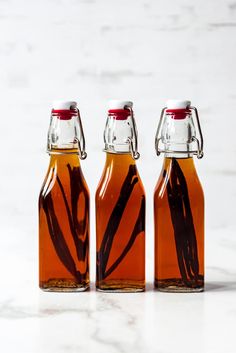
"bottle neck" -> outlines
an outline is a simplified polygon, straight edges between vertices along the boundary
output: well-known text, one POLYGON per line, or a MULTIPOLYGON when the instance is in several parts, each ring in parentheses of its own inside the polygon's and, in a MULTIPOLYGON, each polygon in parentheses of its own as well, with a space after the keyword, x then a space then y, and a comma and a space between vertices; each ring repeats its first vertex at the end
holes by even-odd
POLYGON ((113 110, 109 110, 106 124, 104 133, 105 151, 110 153, 129 154, 131 153, 131 141, 133 141, 134 136, 134 132, 135 126, 134 128, 133 118, 129 109, 117 109, 113 110))
POLYGON ((133 174, 137 175, 137 171, 135 162, 131 156, 132 155, 126 154, 122 154, 106 153, 106 160, 103 172, 103 181, 104 185, 112 180, 112 181, 114 188, 118 188, 119 189, 130 171, 131 168, 133 174))
POLYGON ((55 153, 73 153, 71 152, 78 153, 79 151, 79 142, 82 136, 82 127, 78 113, 78 110, 75 109, 71 110, 62 110, 52 111, 51 119, 48 134, 48 152, 55 153))
POLYGON ((196 133, 192 118, 191 111, 187 110, 177 109, 179 110, 167 110, 165 115, 162 129, 161 134, 161 139, 164 146, 165 157, 174 158, 191 158, 193 155, 193 150, 194 148, 193 143, 196 133))

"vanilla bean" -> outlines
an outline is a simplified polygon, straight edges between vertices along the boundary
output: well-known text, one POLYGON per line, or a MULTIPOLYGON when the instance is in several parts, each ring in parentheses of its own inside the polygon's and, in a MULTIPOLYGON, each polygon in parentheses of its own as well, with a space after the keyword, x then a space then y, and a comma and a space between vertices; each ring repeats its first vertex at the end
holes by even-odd
POLYGON ((138 216, 133 230, 130 238, 122 253, 121 254, 105 273, 103 278, 100 279, 104 279, 108 276, 114 271, 124 258, 127 254, 133 245, 138 235, 145 230, 145 198, 143 195, 141 202, 141 204, 138 216))
POLYGON ((51 194, 49 193, 42 202, 44 211, 45 211, 48 227, 49 231, 54 247, 59 258, 64 265, 67 269, 75 278, 80 279, 80 273, 77 272, 75 264, 65 240, 57 219, 54 208, 51 194))
POLYGON ((77 257, 79 257, 81 250, 82 247, 83 249, 83 242, 78 238, 73 222, 72 218, 71 213, 68 202, 66 198, 65 192, 59 177, 57 175, 57 181, 61 190, 61 191, 66 209, 68 221, 69 223, 70 229, 75 246, 77 255, 77 257))
MULTIPOLYGON (((183 264, 187 273, 187 275, 191 278, 192 278, 191 269, 191 265, 189 255, 189 251, 190 247, 188 243, 188 231, 186 228, 185 214, 184 210, 183 197, 183 193, 182 186, 179 184, 178 175, 176 171, 175 167, 173 167, 173 172, 174 178, 172 178, 173 185, 173 190, 177 191, 176 192, 176 202, 177 220, 179 227, 179 240, 181 252, 181 255, 183 260, 183 264)), ((187 282, 187 276, 183 279, 187 282)), ((176 161, 173 161, 173 165, 174 163, 176 161)))
POLYGON ((85 261, 87 256, 87 262, 88 264, 89 250, 89 196, 86 189, 83 184, 82 181, 83 176, 80 167, 73 167, 73 170, 69 164, 66 164, 69 172, 71 188, 71 198, 72 218, 74 227, 78 237, 77 242, 81 244, 77 246, 77 256, 79 261, 85 261), (78 221, 78 201, 83 189, 85 196, 84 215, 81 221, 78 221))
MULTIPOLYGON (((75 246, 78 260, 80 261, 84 261, 86 257, 88 250, 88 232, 86 232, 86 236, 85 240, 79 238, 85 236, 83 235, 85 234, 81 233, 84 228, 80 228, 82 227, 78 226, 77 217, 77 209, 78 197, 79 193, 74 194, 74 201, 72 204, 72 212, 71 212, 66 196, 64 189, 59 177, 57 175, 57 181, 59 185, 63 198, 66 209, 70 229, 75 246), (75 208, 75 204, 76 206, 76 211, 75 208)), ((72 187, 74 191, 76 182, 78 181, 78 185, 80 186, 80 193, 82 189, 82 185, 79 185, 80 181, 79 183, 80 175, 75 181, 73 175, 70 179, 70 184, 71 189, 72 191, 72 187)), ((85 216, 87 216, 86 214, 85 212, 85 216)))
MULTIPOLYGON (((187 275, 185 267, 183 258, 182 243, 182 238, 183 228, 182 230, 183 222, 183 216, 180 211, 179 208, 178 200, 178 196, 176 193, 175 185, 171 186, 170 181, 171 180, 168 180, 167 187, 168 198, 171 216, 174 232, 176 248, 178 264, 181 276, 185 284, 187 284, 187 275)), ((175 179, 173 177, 172 183, 173 183, 175 179)))
POLYGON ((123 184, 121 188, 120 194, 111 214, 104 234, 100 249, 97 253, 97 276, 98 280, 104 278, 105 273, 113 241, 118 228, 122 218, 124 211, 134 187, 138 180, 136 169, 135 165, 130 165, 128 173, 123 184))
MULTIPOLYGON (((55 212, 54 208, 51 194, 49 193, 45 198, 40 201, 41 206, 42 205, 46 215, 48 226, 49 231, 53 244, 58 256, 62 262, 71 274, 80 282, 85 279, 87 274, 88 268, 88 259, 87 262, 87 269, 83 274, 76 270, 76 266, 72 256, 66 242, 58 222, 55 212)), ((61 191, 65 206, 67 214, 69 224, 72 236, 76 249, 78 260, 84 261, 86 257, 89 257, 88 251, 89 241, 89 233, 88 226, 86 230, 83 223, 87 221, 87 219, 83 220, 82 226, 80 225, 76 227, 75 224, 75 218, 77 221, 77 214, 78 192, 75 196, 74 202, 72 206, 74 218, 71 213, 64 189, 59 177, 57 175, 57 181, 61 191), (85 235, 78 232, 82 229, 86 231, 85 241, 79 238, 85 235)), ((80 183, 80 175, 76 174, 76 179, 74 176, 70 179, 71 181, 71 187, 76 184, 77 181, 82 190, 82 186, 80 183)), ((85 217, 88 217, 88 209, 89 208, 85 207, 85 217)), ((89 203, 86 201, 86 205, 89 203)))
POLYGON ((71 188, 71 196, 72 214, 73 222, 74 226, 77 231, 78 235, 83 237, 83 236, 86 232, 86 226, 88 229, 88 219, 89 201, 89 197, 85 197, 85 200, 84 215, 81 221, 78 221, 78 201, 82 191, 87 194, 87 190, 85 189, 83 184, 82 181, 83 176, 80 167, 75 167, 71 168, 71 167, 68 163, 67 166, 69 172, 71 188))
POLYGON ((172 224, 173 224, 176 247, 177 256, 180 273, 183 281, 187 286, 192 286, 192 280, 194 279, 196 284, 201 277, 199 274, 199 267, 197 243, 191 208, 190 203, 187 184, 183 173, 176 159, 172 158, 172 165, 170 177, 167 183, 167 188, 168 200, 171 213, 172 224))
POLYGON ((192 272, 196 281, 198 280, 199 270, 198 251, 197 246, 197 242, 194 224, 193 219, 190 202, 188 193, 188 189, 186 181, 183 173, 177 161, 175 161, 175 164, 178 175, 179 181, 183 191, 183 201, 185 209, 185 217, 186 233, 188 242, 189 250, 189 259, 192 272))

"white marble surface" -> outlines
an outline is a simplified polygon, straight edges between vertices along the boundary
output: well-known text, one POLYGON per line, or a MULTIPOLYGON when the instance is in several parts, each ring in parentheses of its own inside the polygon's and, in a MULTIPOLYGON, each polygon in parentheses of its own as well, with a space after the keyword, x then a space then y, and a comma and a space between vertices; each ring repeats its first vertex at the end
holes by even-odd
POLYGON ((0 346, 3 353, 90 352, 94 353, 153 352, 167 353, 171 352, 235 353, 236 301, 236 221, 235 213, 236 178, 236 67, 236 2, 232 0, 99 0, 0 0, 0 136, 1 156, 0 179, 0 269, 1 280, 0 297, 0 346), (107 99, 115 97, 134 100, 141 156, 138 166, 146 189, 147 199, 147 292, 142 294, 102 294, 94 291, 78 294, 48 294, 40 292, 37 287, 37 197, 49 160, 44 151, 49 120, 50 102, 55 99, 69 98, 78 100, 82 115, 87 144, 88 158, 82 166, 91 191, 91 278, 94 284, 94 193, 104 164, 102 137, 105 121, 105 104, 107 99), (160 110, 166 98, 184 97, 191 100, 199 109, 205 141, 205 159, 196 162, 206 195, 206 292, 201 294, 162 294, 152 291, 153 269, 153 240, 152 193, 163 162, 154 155, 154 136, 160 110))

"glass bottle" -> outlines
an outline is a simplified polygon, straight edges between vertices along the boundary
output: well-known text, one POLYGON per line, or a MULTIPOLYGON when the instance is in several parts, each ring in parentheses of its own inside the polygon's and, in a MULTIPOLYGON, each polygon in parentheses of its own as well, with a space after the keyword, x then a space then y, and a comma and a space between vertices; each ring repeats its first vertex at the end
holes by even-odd
POLYGON ((50 161, 48 170, 39 197, 39 284, 40 288, 46 291, 85 291, 89 286, 89 191, 80 166, 80 159, 85 159, 86 157, 84 136, 79 112, 76 102, 63 102, 59 101, 54 103, 51 115, 51 120, 48 135, 48 152, 50 156, 50 161))
POLYGON ((98 290, 109 292, 139 292, 145 290, 145 193, 136 165, 135 160, 139 158, 139 154, 137 151, 137 133, 132 108, 132 102, 124 101, 116 101, 114 100, 109 102, 109 107, 107 120, 104 135, 106 157, 106 161, 104 170, 96 192, 96 248, 97 252, 96 265, 96 286, 98 290))
POLYGON ((164 152, 164 161, 161 173, 155 189, 154 200, 155 244, 155 285, 160 291, 173 292, 198 292, 203 291, 204 287, 204 195, 195 167, 193 157, 195 154, 199 158, 203 158, 203 140, 197 110, 195 107, 191 107, 189 101, 170 100, 162 112, 155 140, 157 156, 164 152), (193 113, 194 112, 200 139, 197 137, 193 113))

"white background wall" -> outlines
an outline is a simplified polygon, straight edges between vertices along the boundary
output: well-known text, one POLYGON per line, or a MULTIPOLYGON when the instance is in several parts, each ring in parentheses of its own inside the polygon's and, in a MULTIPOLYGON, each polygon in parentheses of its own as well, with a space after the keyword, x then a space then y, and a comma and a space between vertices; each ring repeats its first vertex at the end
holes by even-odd
POLYGON ((91 204, 92 272, 94 276, 94 249, 95 245, 94 212, 94 193, 104 165, 103 134, 106 116, 106 101, 111 98, 133 99, 139 135, 139 147, 141 156, 138 167, 145 186, 148 201, 147 214, 147 244, 148 262, 147 277, 151 282, 153 274, 153 240, 152 197, 154 187, 161 169, 162 159, 155 156, 154 139, 160 111, 168 98, 188 98, 198 108, 205 140, 205 158, 196 162, 206 195, 206 257, 208 270, 221 265, 224 260, 224 247, 236 248, 235 231, 236 222, 235 209, 236 142, 235 138, 236 118, 236 1, 230 0, 115 0, 42 0, 38 1, 22 0, 0 0, 0 144, 1 148, 0 191, 1 266, 9 269, 2 274, 2 283, 12 277, 17 285, 25 281, 37 283, 37 200, 40 187, 46 172, 49 159, 45 153, 47 132, 52 99, 76 99, 79 103, 86 137, 88 158, 82 165, 91 193, 91 204), (211 252, 211 243, 219 240, 223 253, 216 254, 211 252))

